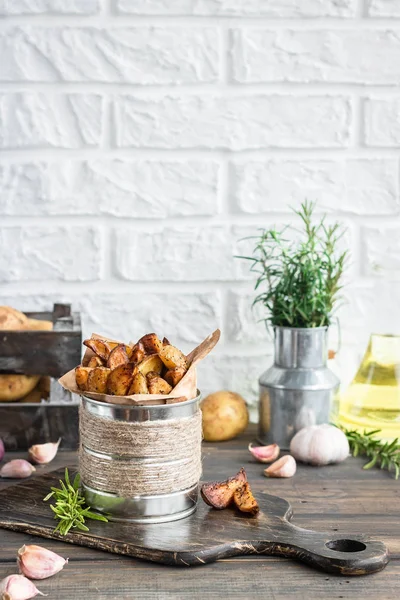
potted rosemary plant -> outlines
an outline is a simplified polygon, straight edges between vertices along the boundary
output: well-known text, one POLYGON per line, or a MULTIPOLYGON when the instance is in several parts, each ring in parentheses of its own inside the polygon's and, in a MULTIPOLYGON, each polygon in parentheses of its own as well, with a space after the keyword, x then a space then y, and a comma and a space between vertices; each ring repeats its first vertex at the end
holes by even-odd
POLYGON ((308 425, 329 422, 331 407, 339 386, 339 380, 327 367, 328 349, 327 345, 328 329, 340 296, 341 278, 345 267, 347 251, 339 252, 338 243, 344 232, 340 224, 327 225, 323 216, 317 223, 313 222, 314 203, 304 202, 299 210, 293 210, 302 222, 301 232, 290 226, 280 231, 273 229, 263 230, 256 238, 252 257, 241 257, 251 262, 251 271, 257 273, 255 289, 259 291, 253 304, 261 304, 266 310, 265 322, 274 328, 274 364, 260 377, 259 436, 264 443, 277 443, 283 448, 288 448, 291 439, 298 429, 308 425))

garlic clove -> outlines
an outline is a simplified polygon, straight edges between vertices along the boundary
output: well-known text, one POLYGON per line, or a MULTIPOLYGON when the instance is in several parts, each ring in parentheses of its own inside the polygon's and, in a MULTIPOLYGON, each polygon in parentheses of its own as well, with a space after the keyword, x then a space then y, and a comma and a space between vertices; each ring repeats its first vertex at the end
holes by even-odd
POLYGON ((278 478, 287 478, 291 477, 295 474, 297 465, 295 459, 290 455, 285 455, 280 458, 266 469, 264 470, 264 474, 269 477, 278 478))
POLYGON ((304 428, 297 432, 295 436, 291 439, 290 450, 291 454, 298 460, 302 462, 318 466, 341 462, 345 460, 349 454, 349 444, 345 434, 338 428, 332 425, 326 424, 321 424, 304 428))
POLYGON ((29 600, 38 595, 46 595, 39 591, 33 583, 23 575, 14 574, 7 577, 0 582, 0 596, 2 600, 29 600))
POLYGON ((31 446, 28 451, 30 459, 39 464, 46 464, 52 461, 55 457, 57 453, 61 438, 55 443, 51 443, 39 444, 31 446))
POLYGON ((0 477, 7 478, 24 478, 28 477, 37 469, 27 461, 23 459, 14 459, 3 465, 3 466, 0 470, 0 477))
POLYGON ((261 446, 255 447, 249 444, 248 449, 256 460, 263 463, 269 463, 275 461, 278 457, 280 452, 280 448, 277 444, 273 444, 265 446, 261 446))
POLYGON ((68 560, 49 550, 36 545, 24 545, 18 550, 17 561, 20 572, 31 579, 44 579, 52 576, 62 570, 68 560))

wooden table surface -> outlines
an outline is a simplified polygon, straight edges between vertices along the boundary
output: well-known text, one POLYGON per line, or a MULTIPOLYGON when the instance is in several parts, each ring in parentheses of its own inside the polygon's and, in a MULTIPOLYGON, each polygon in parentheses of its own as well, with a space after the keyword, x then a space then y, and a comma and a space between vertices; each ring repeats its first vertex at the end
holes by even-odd
MULTIPOLYGON (((303 527, 349 534, 366 533, 387 544, 391 553, 391 562, 382 572, 364 577, 339 577, 316 571, 304 565, 287 559, 263 556, 228 559, 202 567, 188 569, 163 566, 0 529, 0 579, 17 571, 15 560, 17 549, 24 544, 41 544, 69 559, 69 563, 62 572, 47 580, 37 583, 38 588, 54 600, 153 599, 208 599, 229 598, 274 600, 292 598, 308 600, 312 598, 371 598, 382 600, 398 599, 400 594, 400 480, 396 481, 386 472, 375 469, 367 471, 362 470, 363 460, 350 458, 344 464, 320 468, 299 466, 295 477, 285 480, 264 478, 262 465, 253 461, 247 449, 248 443, 256 434, 253 427, 246 434, 230 442, 204 445, 204 480, 225 479, 244 465, 255 494, 262 490, 285 498, 291 503, 294 513, 293 523, 303 527)), ((48 470, 76 462, 76 454, 61 451, 48 470)), ((7 454, 7 459, 23 456, 19 454, 7 454)), ((13 483, 2 481, 0 489, 13 483)))

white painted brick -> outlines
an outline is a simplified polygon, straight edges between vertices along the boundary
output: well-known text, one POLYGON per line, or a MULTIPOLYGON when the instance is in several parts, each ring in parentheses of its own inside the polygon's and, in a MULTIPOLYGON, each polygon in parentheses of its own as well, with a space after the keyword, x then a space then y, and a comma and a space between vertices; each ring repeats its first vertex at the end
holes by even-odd
POLYGON ((242 395, 248 404, 249 408, 254 410, 252 413, 253 421, 256 417, 256 409, 258 401, 258 380, 262 373, 271 365, 273 360, 272 355, 267 354, 247 356, 240 353, 230 356, 225 356, 213 351, 199 366, 198 371, 198 379, 199 387, 204 395, 213 392, 220 390, 228 390, 236 392, 242 395))
POLYGON ((390 17, 400 17, 400 0, 366 0, 367 3, 368 15, 372 17, 381 17, 385 18, 390 17))
POLYGON ((212 161, 178 161, 108 160, 99 158, 98 160, 84 161, 64 160, 60 162, 31 162, 19 164, 0 164, 0 215, 85 215, 107 214, 119 217, 157 218, 186 215, 211 215, 216 213, 218 208, 217 197, 219 164, 212 161))
POLYGON ((1 30, 0 35, 0 81, 21 81, 120 82, 142 84, 169 84, 211 82, 216 80, 218 71, 218 31, 214 28, 179 28, 175 27, 139 28, 117 28, 99 29, 91 27, 39 27, 25 26, 1 30))
POLYGON ((304 198, 317 201, 319 210, 330 212, 340 212, 359 215, 368 215, 372 214, 383 215, 397 214, 400 207, 398 184, 399 172, 397 159, 369 159, 361 158, 355 159, 348 158, 335 160, 277 160, 242 162, 232 162, 230 168, 231 174, 230 193, 235 203, 237 210, 252 214, 290 211, 290 206, 295 205, 304 198))
POLYGON ((318 96, 273 96, 263 95, 241 96, 236 95, 227 97, 215 96, 167 96, 160 98, 137 98, 129 96, 116 98, 116 146, 121 147, 179 148, 228 148, 234 150, 275 147, 345 147, 348 142, 351 114, 349 100, 342 97, 318 96))
POLYGON ((282 18, 335 17, 351 17, 355 15, 356 0, 350 0, 225 0, 172 0, 125 0, 115 0, 119 12, 141 15, 211 15, 232 16, 282 18))
POLYGON ((266 313, 260 304, 252 306, 254 300, 258 292, 255 291, 251 292, 235 292, 231 291, 228 295, 227 310, 227 329, 226 333, 229 340, 234 342, 271 344, 271 335, 267 333, 266 323, 261 319, 265 319, 266 313))
POLYGON ((89 94, 65 94, 23 93, 6 93, 0 94, 0 147, 9 149, 20 148, 30 149, 48 147, 75 148, 99 145, 101 130, 102 101, 100 96, 89 94))
POLYGON ((190 351, 209 334, 220 326, 220 300, 217 293, 202 294, 133 292, 107 293, 83 293, 78 295, 68 294, 36 294, 30 295, 10 294, 0 290, 0 305, 10 305, 22 311, 40 311, 51 310, 54 302, 72 303, 72 310, 81 312, 83 333, 86 338, 95 332, 124 341, 134 340, 151 331, 167 336, 171 342, 178 345, 185 351, 190 351))
POLYGON ((95 280, 100 277, 102 256, 101 239, 98 229, 91 227, 43 227, 31 225, 20 227, 5 227, 0 229, 0 253, 2 258, 0 266, 0 281, 4 282, 48 280, 77 281, 81 282, 95 280))
POLYGON ((384 277, 391 279, 400 279, 400 225, 387 227, 388 226, 366 227, 362 227, 362 244, 363 268, 365 275, 372 275, 384 277))
POLYGON ((367 146, 384 147, 398 147, 400 144, 400 97, 392 98, 375 98, 365 100, 364 108, 365 120, 365 142, 367 146))
POLYGON ((232 75, 235 81, 244 83, 285 81, 296 82, 341 82, 371 84, 398 84, 400 80, 400 32, 392 30, 379 31, 358 29, 353 31, 328 30, 318 30, 300 31, 285 29, 274 30, 249 28, 232 31, 232 75))
POLYGON ((94 14, 98 11, 99 5, 99 0, 0 0, 0 15, 18 15, 53 14, 74 14, 87 15, 94 14))
POLYGON ((233 270, 233 255, 230 240, 229 230, 225 227, 220 226, 178 227, 167 227, 161 228, 153 228, 146 232, 129 229, 119 229, 115 231, 115 270, 122 278, 137 281, 187 281, 223 280, 232 278, 233 270))

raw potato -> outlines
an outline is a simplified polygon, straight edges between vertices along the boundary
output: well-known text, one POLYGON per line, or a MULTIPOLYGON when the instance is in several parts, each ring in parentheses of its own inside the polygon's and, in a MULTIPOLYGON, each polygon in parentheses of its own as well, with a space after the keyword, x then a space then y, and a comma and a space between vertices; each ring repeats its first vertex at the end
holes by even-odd
POLYGON ((139 342, 133 346, 130 357, 130 362, 131 362, 135 365, 139 364, 145 357, 145 352, 143 344, 139 342))
POLYGON ((201 488, 201 495, 204 501, 210 506, 216 509, 221 510, 228 507, 233 501, 234 492, 240 487, 247 482, 247 477, 244 469, 242 468, 236 475, 222 482, 211 482, 203 484, 201 488))
POLYGON ((186 371, 183 367, 175 367, 175 368, 168 370, 163 377, 172 387, 173 388, 176 386, 183 377, 185 375, 186 371))
POLYGON ((105 363, 99 356, 95 355, 91 357, 87 365, 87 367, 89 367, 93 368, 99 366, 105 366, 105 363))
POLYGON ((144 375, 152 371, 156 372, 157 374, 161 374, 163 367, 163 363, 161 359, 157 354, 153 354, 146 357, 137 365, 138 370, 144 375))
POLYGON ((163 346, 163 344, 155 333, 151 333, 143 336, 139 341, 143 346, 146 354, 155 354, 159 353, 163 346))
POLYGON ((245 482, 234 491, 233 498, 234 502, 236 506, 241 512, 248 513, 254 515, 259 512, 259 506, 257 502, 252 493, 249 483, 245 482))
POLYGON ((169 394, 172 389, 171 385, 167 382, 155 372, 149 372, 146 377, 148 386, 149 394, 169 394))
POLYGON ((105 367, 96 367, 90 371, 87 382, 87 391, 91 392, 102 393, 106 393, 107 389, 107 384, 108 378, 110 374, 110 369, 105 367))
POLYGON ((108 377, 107 386, 107 393, 114 395, 122 396, 127 395, 129 389, 132 383, 133 377, 133 370, 132 365, 128 364, 123 364, 112 370, 108 377))
POLYGON ((20 403, 40 403, 42 398, 42 394, 39 385, 37 385, 33 390, 24 397, 19 400, 20 403))
POLYGON ((148 394, 149 392, 146 377, 142 373, 138 371, 133 376, 132 383, 129 390, 128 395, 141 394, 148 394))
POLYGON ((49 331, 53 329, 53 325, 52 321, 29 318, 28 317, 26 325, 24 329, 31 330, 45 331, 49 331))
POLYGON ((159 354, 161 359, 165 365, 168 369, 172 369, 176 367, 181 367, 187 370, 187 363, 186 358, 182 352, 174 346, 170 345, 166 345, 161 348, 159 354))
POLYGON ((83 340, 83 344, 89 348, 98 356, 105 361, 107 361, 109 355, 111 350, 104 341, 98 339, 90 338, 91 339, 83 340))
POLYGON ((249 418, 248 411, 245 401, 239 394, 228 391, 221 391, 209 395, 202 401, 201 405, 203 425, 203 436, 205 441, 217 442, 232 439, 244 431, 247 427, 249 418))
POLYGON ((88 366, 86 367, 80 365, 80 366, 76 367, 75 370, 75 375, 76 383, 79 389, 83 391, 86 391, 87 389, 89 373, 92 371, 93 367, 88 366))
POLYGON ((126 364, 130 361, 127 352, 125 344, 119 344, 111 351, 107 363, 107 367, 111 369, 116 369, 119 365, 126 364))
POLYGON ((31 392, 40 380, 40 376, 32 375, 5 374, 0 376, 0 402, 6 402, 19 400, 31 392))
POLYGON ((25 314, 11 307, 7 306, 0 306, 0 330, 22 330, 26 328, 28 319, 25 314))

